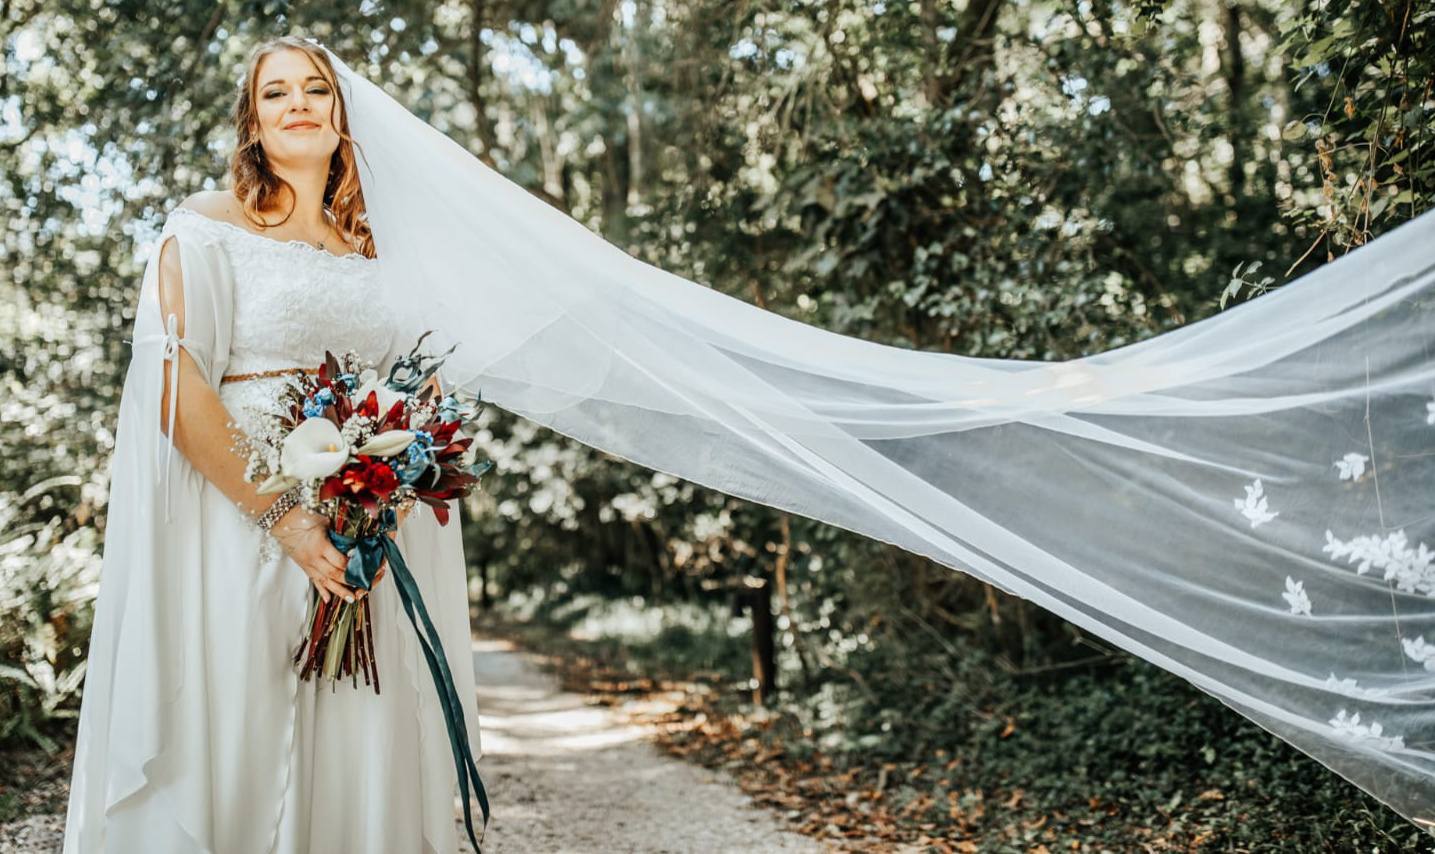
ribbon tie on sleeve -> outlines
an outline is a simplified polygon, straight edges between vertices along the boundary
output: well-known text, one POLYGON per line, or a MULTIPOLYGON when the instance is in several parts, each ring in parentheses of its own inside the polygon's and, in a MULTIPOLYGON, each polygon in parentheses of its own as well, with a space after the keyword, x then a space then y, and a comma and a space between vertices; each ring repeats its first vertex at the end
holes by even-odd
POLYGON ((135 344, 161 344, 161 380, 163 384, 166 370, 165 361, 169 361, 168 374, 170 390, 167 411, 167 446, 164 465, 165 521, 171 521, 171 492, 169 479, 172 463, 177 402, 179 391, 179 352, 181 348, 194 352, 195 342, 178 334, 178 319, 176 313, 170 313, 165 320, 165 330, 162 334, 145 336, 135 340, 135 344))

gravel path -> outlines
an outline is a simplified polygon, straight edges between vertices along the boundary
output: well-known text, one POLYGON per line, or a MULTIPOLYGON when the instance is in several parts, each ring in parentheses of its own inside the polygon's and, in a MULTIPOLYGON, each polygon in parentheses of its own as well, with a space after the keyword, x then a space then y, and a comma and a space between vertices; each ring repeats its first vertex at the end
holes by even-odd
MULTIPOLYGON (((503 641, 475 640, 473 655, 484 753, 479 763, 493 811, 484 842, 485 854, 520 854, 524 852, 633 852, 637 854, 673 854, 687 852, 819 852, 825 850, 820 843, 782 829, 777 817, 753 805, 732 781, 717 772, 662 755, 646 740, 647 730, 622 723, 616 710, 587 704, 583 696, 565 692, 525 654, 503 641)), ((59 852, 64 815, 38 815, 0 826, 0 854, 30 854, 59 852)), ((457 821, 463 852, 470 854, 460 817, 457 821)))
POLYGON ((785 852, 824 852, 819 842, 782 829, 777 817, 753 805, 734 783, 717 772, 660 754, 646 739, 647 730, 623 724, 613 709, 586 704, 584 696, 564 692, 524 654, 502 641, 477 640, 474 648, 483 748, 480 766, 494 811, 483 843, 486 854, 521 852, 785 852))

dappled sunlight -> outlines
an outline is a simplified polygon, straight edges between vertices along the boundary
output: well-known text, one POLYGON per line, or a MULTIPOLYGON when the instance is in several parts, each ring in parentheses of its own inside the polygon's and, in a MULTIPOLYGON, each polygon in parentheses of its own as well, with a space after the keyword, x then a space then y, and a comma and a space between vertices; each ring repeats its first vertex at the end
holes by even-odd
POLYGON ((650 728, 620 723, 611 709, 590 705, 584 696, 562 691, 524 665, 520 654, 507 642, 480 640, 473 644, 474 668, 479 697, 480 721, 485 755, 544 756, 564 756, 576 751, 595 750, 642 740, 651 734, 650 728))

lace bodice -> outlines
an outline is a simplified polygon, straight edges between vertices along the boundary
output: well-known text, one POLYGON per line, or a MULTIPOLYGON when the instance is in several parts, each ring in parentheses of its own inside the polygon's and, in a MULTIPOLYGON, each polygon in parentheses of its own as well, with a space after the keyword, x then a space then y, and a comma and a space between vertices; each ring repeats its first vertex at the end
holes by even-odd
MULTIPOLYGON (((326 349, 338 353, 352 350, 375 364, 385 359, 397 333, 386 313, 376 308, 379 298, 378 262, 358 254, 339 256, 299 240, 275 240, 185 208, 176 208, 171 215, 186 215, 216 239, 230 258, 234 279, 234 312, 227 376, 302 367, 313 368, 322 362, 326 349)), ((277 395, 274 380, 252 380, 221 385, 221 397, 243 424, 255 409, 268 409, 277 395)))
POLYGON ((278 241, 182 207, 173 214, 187 215, 214 234, 229 255, 234 275, 235 304, 228 374, 250 373, 294 367, 316 367, 322 360, 326 349, 339 352, 350 349, 375 362, 385 356, 395 333, 384 313, 374 309, 378 296, 377 262, 357 254, 339 256, 298 240, 278 241))

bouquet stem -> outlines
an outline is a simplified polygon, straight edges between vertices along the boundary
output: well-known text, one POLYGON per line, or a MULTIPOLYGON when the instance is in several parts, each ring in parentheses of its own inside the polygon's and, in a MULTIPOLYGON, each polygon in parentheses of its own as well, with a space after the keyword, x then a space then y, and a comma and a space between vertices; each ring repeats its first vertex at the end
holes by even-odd
MULTIPOLYGON (((358 688, 358 675, 362 672, 365 684, 372 686, 376 694, 381 693, 372 635, 372 614, 367 595, 350 603, 332 595, 327 603, 321 598, 317 589, 312 587, 304 635, 293 656, 293 663, 298 666, 301 681, 327 677, 333 686, 341 678, 350 678, 354 687, 358 688)), ((342 512, 336 520, 336 529, 350 536, 362 536, 365 532, 367 518, 360 513, 357 519, 342 512)))

